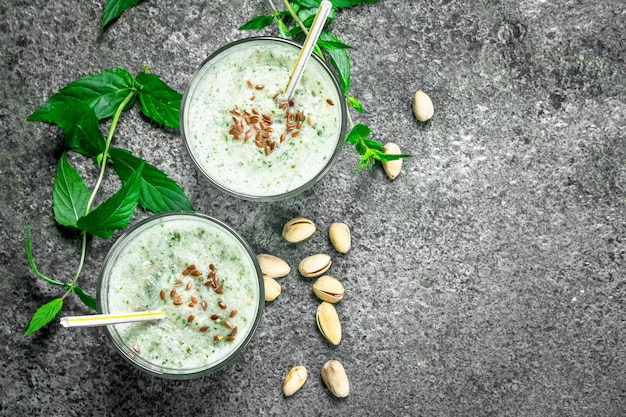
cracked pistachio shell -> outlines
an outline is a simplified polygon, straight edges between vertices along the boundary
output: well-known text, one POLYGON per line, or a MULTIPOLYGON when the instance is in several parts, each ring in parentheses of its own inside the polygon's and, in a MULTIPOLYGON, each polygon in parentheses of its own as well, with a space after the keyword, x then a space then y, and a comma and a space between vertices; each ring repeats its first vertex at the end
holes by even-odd
POLYGON ((333 304, 332 304, 323 300, 318 307, 316 314, 316 321, 321 334, 333 345, 337 345, 340 343, 342 336, 341 324, 336 310, 333 304))
POLYGON ((263 274, 264 286, 264 299, 269 302, 274 301, 281 293, 282 289, 278 281, 271 277, 267 275, 263 274))
POLYGON ((257 257, 262 273, 267 275, 273 278, 280 278, 285 276, 289 273, 291 269, 287 262, 280 258, 276 256, 268 254, 258 254, 257 257))
POLYGON ((330 360, 322 367, 321 376, 326 386, 336 397, 343 398, 348 396, 350 391, 350 384, 344 367, 338 360, 330 360))
POLYGON ((285 396, 290 396, 296 393, 304 384, 307 378, 308 374, 307 369, 303 366, 295 366, 288 372, 284 380, 283 385, 283 392, 285 396))
POLYGON ((329 238, 332 244, 337 251, 344 254, 348 252, 351 246, 351 235, 349 227, 344 223, 335 222, 331 225, 329 229, 329 238))
MULTIPOLYGON (((402 165, 402 159, 396 159, 398 160, 387 161, 382 163, 384 171, 388 177, 393 180, 400 174, 402 165)), ((391 143, 387 143, 384 145, 385 153, 390 154, 401 154, 401 151, 397 144, 391 143)))
POLYGON ((313 291, 318 298, 331 303, 335 303, 339 301, 343 298, 344 294, 344 288, 340 281, 333 277, 328 275, 323 275, 317 279, 313 285, 313 291))
POLYGON ((282 233, 283 238, 289 242, 296 243, 304 240, 308 238, 313 235, 316 230, 315 224, 310 220, 305 218, 299 217, 291 220, 284 225, 282 233))
POLYGON ((420 121, 424 122, 428 120, 433 116, 434 112, 434 107, 432 102, 430 98, 426 93, 419 89, 415 94, 413 102, 413 112, 416 118, 420 121))
POLYGON ((306 257, 300 261, 298 269, 300 273, 305 277, 311 278, 320 276, 326 272, 330 267, 332 263, 330 256, 325 254, 317 254, 306 257))

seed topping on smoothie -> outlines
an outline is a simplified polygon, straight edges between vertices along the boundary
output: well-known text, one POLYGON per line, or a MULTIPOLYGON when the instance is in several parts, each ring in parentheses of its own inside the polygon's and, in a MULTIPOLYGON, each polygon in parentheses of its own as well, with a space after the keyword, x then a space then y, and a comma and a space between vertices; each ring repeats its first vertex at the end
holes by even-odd
MULTIPOLYGON (((313 126, 311 116, 305 116, 304 110, 297 111, 293 109, 295 105, 294 100, 284 100, 278 101, 281 93, 277 92, 272 95, 272 99, 283 112, 282 116, 278 115, 276 125, 274 117, 269 113, 262 113, 258 108, 242 109, 236 107, 230 110, 232 122, 229 127, 229 136, 236 140, 247 142, 252 139, 256 145, 266 156, 273 152, 277 145, 284 142, 288 137, 295 138, 299 135, 305 121, 308 126, 313 126), (279 135, 275 129, 285 128, 279 135), (280 128, 276 126, 280 123, 280 128)), ((253 83, 248 79, 245 84, 250 88, 259 91, 265 89, 263 85, 253 83)), ((334 105, 331 99, 326 99, 328 105, 334 105)), ((254 100, 256 96, 252 95, 250 101, 254 100)))

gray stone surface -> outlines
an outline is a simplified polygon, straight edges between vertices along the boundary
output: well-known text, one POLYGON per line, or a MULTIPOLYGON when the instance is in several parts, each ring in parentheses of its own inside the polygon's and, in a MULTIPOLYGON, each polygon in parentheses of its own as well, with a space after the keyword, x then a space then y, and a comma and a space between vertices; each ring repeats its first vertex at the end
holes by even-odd
MULTIPOLYGON (((135 110, 123 116, 114 140, 167 172, 183 186, 198 210, 230 223, 259 251, 279 255, 295 266, 301 257, 319 251, 333 254, 332 274, 343 280, 348 294, 337 308, 345 326, 341 345, 332 348, 318 335, 314 319, 316 303, 308 281, 293 273, 282 281, 284 294, 267 306, 257 335, 240 360, 217 374, 194 381, 178 382, 148 377, 129 367, 107 343, 101 329, 63 329, 56 323, 29 337, 21 336, 36 307, 61 294, 31 274, 24 249, 24 224, 29 223, 35 259, 42 274, 69 281, 78 265, 79 243, 57 227, 52 216, 51 189, 63 138, 55 126, 26 121, 26 117, 62 86, 80 76, 119 66, 138 73, 145 64, 180 92, 205 56, 226 42, 250 35, 236 29, 253 15, 271 13, 268 1, 144 1, 102 32, 99 25, 104 1, 4 1, 0 1, 0 219, 0 318, 0 415, 20 416, 280 415, 287 416, 618 416, 626 414, 626 102, 626 9, 622 0, 385 1, 340 12, 331 29, 352 47, 352 94, 361 100, 367 112, 352 117, 371 127, 377 140, 395 142, 415 157, 405 161, 402 174, 392 183, 379 167, 356 174, 357 154, 347 145, 333 169, 314 189, 287 202, 263 204, 240 201, 219 193, 197 174, 178 134, 147 123, 135 110), (336 400, 324 387, 318 373, 324 362, 333 358, 343 361, 353 387, 349 398, 336 400), (294 246, 280 239, 282 224, 296 215, 314 219, 320 230, 308 241, 294 246), (325 232, 333 221, 345 221, 353 229, 354 247, 344 256, 333 253, 325 232), (283 375, 297 363, 309 368, 309 381, 293 398, 283 398, 281 387, 283 375), (412 94, 419 88, 428 92, 436 105, 432 121, 420 125, 411 114, 412 94)), ((98 270, 113 240, 92 239, 80 284, 94 294, 98 270)), ((96 170, 80 156, 74 160, 91 187, 96 170)), ((69 297, 63 314, 88 314, 76 297, 69 297)), ((116 187, 113 176, 106 177, 103 195, 116 187)))

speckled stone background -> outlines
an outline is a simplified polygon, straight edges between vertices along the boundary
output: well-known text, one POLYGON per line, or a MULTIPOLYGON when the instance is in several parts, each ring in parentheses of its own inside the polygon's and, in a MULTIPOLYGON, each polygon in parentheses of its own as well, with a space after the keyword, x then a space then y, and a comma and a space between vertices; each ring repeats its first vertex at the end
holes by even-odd
MULTIPOLYGON (((21 336, 34 310, 60 293, 31 274, 24 249, 24 224, 30 227, 35 260, 42 274, 69 281, 78 265, 79 243, 55 225, 50 201, 56 162, 62 149, 62 135, 56 126, 26 121, 27 116, 66 83, 84 75, 119 66, 136 74, 146 65, 181 93, 194 70, 207 55, 226 42, 255 34, 275 34, 274 29, 245 34, 236 29, 255 14, 271 14, 269 1, 145 0, 105 30, 100 29, 103 1, 1 0, 0 5, 0 240, 0 414, 8 416, 212 416, 246 415, 285 416, 617 416, 626 415, 626 6, 622 0, 463 0, 388 0, 339 12, 331 30, 352 47, 352 95, 362 100, 366 113, 353 115, 356 122, 368 124, 380 142, 393 141, 412 155, 395 181, 388 180, 380 167, 357 174, 358 155, 347 145, 333 169, 314 189, 287 202, 263 204, 240 201, 218 192, 197 174, 177 132, 149 124, 136 109, 123 115, 114 141, 164 170, 184 187, 197 210, 230 223, 259 251, 281 256, 295 267, 302 257, 317 252, 331 253, 334 263, 329 272, 343 281, 348 295, 337 307, 345 335, 340 345, 332 348, 318 333, 313 315, 317 304, 308 281, 294 272, 282 280, 283 294, 267 306, 257 335, 237 363, 210 377, 184 382, 149 377, 132 368, 108 345, 101 329, 63 329, 58 322, 29 337, 21 336), (322 364, 333 358, 343 362, 352 384, 349 398, 335 399, 318 376, 322 364), (313 218, 319 229, 311 239, 295 246, 281 240, 281 225, 294 216, 313 218), (334 221, 345 221, 353 230, 353 249, 344 256, 334 253, 326 235, 334 221), (297 363, 308 367, 310 377, 302 390, 289 399, 282 396, 282 377, 297 363), (435 104, 435 116, 426 124, 417 123, 410 109, 415 90, 426 90, 435 104)), ((80 284, 93 294, 101 264, 113 240, 92 239, 80 284)), ((77 156, 74 161, 91 187, 96 176, 93 165, 77 156)), ((89 313, 75 297, 68 298, 62 314, 89 313)), ((103 196, 115 190, 114 174, 105 180, 103 196)), ((137 212, 134 223, 148 214, 137 212)))

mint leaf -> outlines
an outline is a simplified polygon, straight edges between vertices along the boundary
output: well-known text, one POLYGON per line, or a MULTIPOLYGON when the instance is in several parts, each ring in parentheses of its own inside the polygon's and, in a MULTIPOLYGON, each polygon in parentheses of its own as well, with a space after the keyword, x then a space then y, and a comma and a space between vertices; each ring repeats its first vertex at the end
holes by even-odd
POLYGON ((364 112, 362 105, 359 100, 353 97, 347 97, 347 101, 349 105, 359 112, 362 113, 364 112))
POLYGON ((273 20, 274 20, 274 16, 269 16, 261 15, 253 18, 237 29, 240 30, 255 30, 262 29, 272 24, 273 20))
POLYGON ((81 301, 88 307, 95 311, 97 311, 97 302, 95 298, 95 297, 88 295, 79 287, 74 287, 74 291, 78 296, 81 301))
POLYGON ((181 187, 164 173, 154 166, 147 163, 142 159, 134 156, 127 150, 116 148, 110 148, 109 154, 113 163, 113 167, 123 183, 127 182, 134 172, 135 173, 141 164, 145 163, 142 173, 142 182, 139 199, 139 203, 142 207, 155 213, 174 210, 194 210, 193 206, 185 194, 181 187))
POLYGON ((60 224, 67 227, 76 228, 77 220, 85 214, 89 198, 89 192, 87 187, 78 173, 67 160, 66 152, 64 152, 58 162, 56 169, 56 175, 53 187, 53 209, 56 221, 60 224))
POLYGON ((53 123, 60 127, 63 131, 65 136, 65 144, 70 149, 90 157, 95 157, 104 151, 106 145, 95 114, 91 108, 79 100, 73 97, 57 94, 49 99, 46 103, 27 118, 26 120, 53 123))
POLYGON ((348 49, 352 48, 352 47, 339 41, 326 40, 318 39, 317 44, 319 47, 324 49, 328 51, 342 49, 348 49))
MULTIPOLYGON (((65 96, 72 97, 84 103, 94 110, 96 117, 100 120, 111 117, 130 92, 134 89, 133 78, 132 74, 121 68, 114 69, 106 69, 99 73, 86 76, 78 79, 68 84, 61 89, 45 103, 40 107, 39 111, 49 110, 59 98, 59 96, 65 96)), ((131 107, 133 102, 128 105, 127 109, 131 107)))
POLYGON ((63 298, 56 298, 38 308, 38 309, 32 317, 27 328, 24 333, 24 336, 27 336, 32 333, 40 329, 54 320, 61 310, 63 305, 63 298))
POLYGON ((98 207, 85 216, 80 218, 77 223, 78 228, 91 234, 106 239, 110 238, 115 230, 122 230, 127 226, 133 215, 138 201, 141 184, 141 172, 143 168, 143 163, 137 170, 119 190, 98 207))
POLYGON ((103 29, 112 21, 119 17, 124 11, 133 7, 143 0, 106 0, 104 7, 103 15, 102 20, 102 27, 103 29))
POLYGON ((170 87, 156 75, 140 72, 134 81, 139 93, 140 107, 144 115, 157 122, 171 128, 179 129, 180 108, 182 99, 182 95, 170 87))
MULTIPOLYGON (((337 71, 340 85, 344 94, 348 94, 350 86, 350 62, 348 54, 345 49, 334 49, 328 51, 331 62, 337 71)), ((323 41, 336 42, 341 43, 337 37, 330 33, 322 31, 320 37, 323 41)))
POLYGON ((369 137, 371 134, 371 129, 367 126, 363 124, 356 124, 351 130, 347 136, 346 135, 345 141, 350 143, 356 145, 359 140, 369 137))

